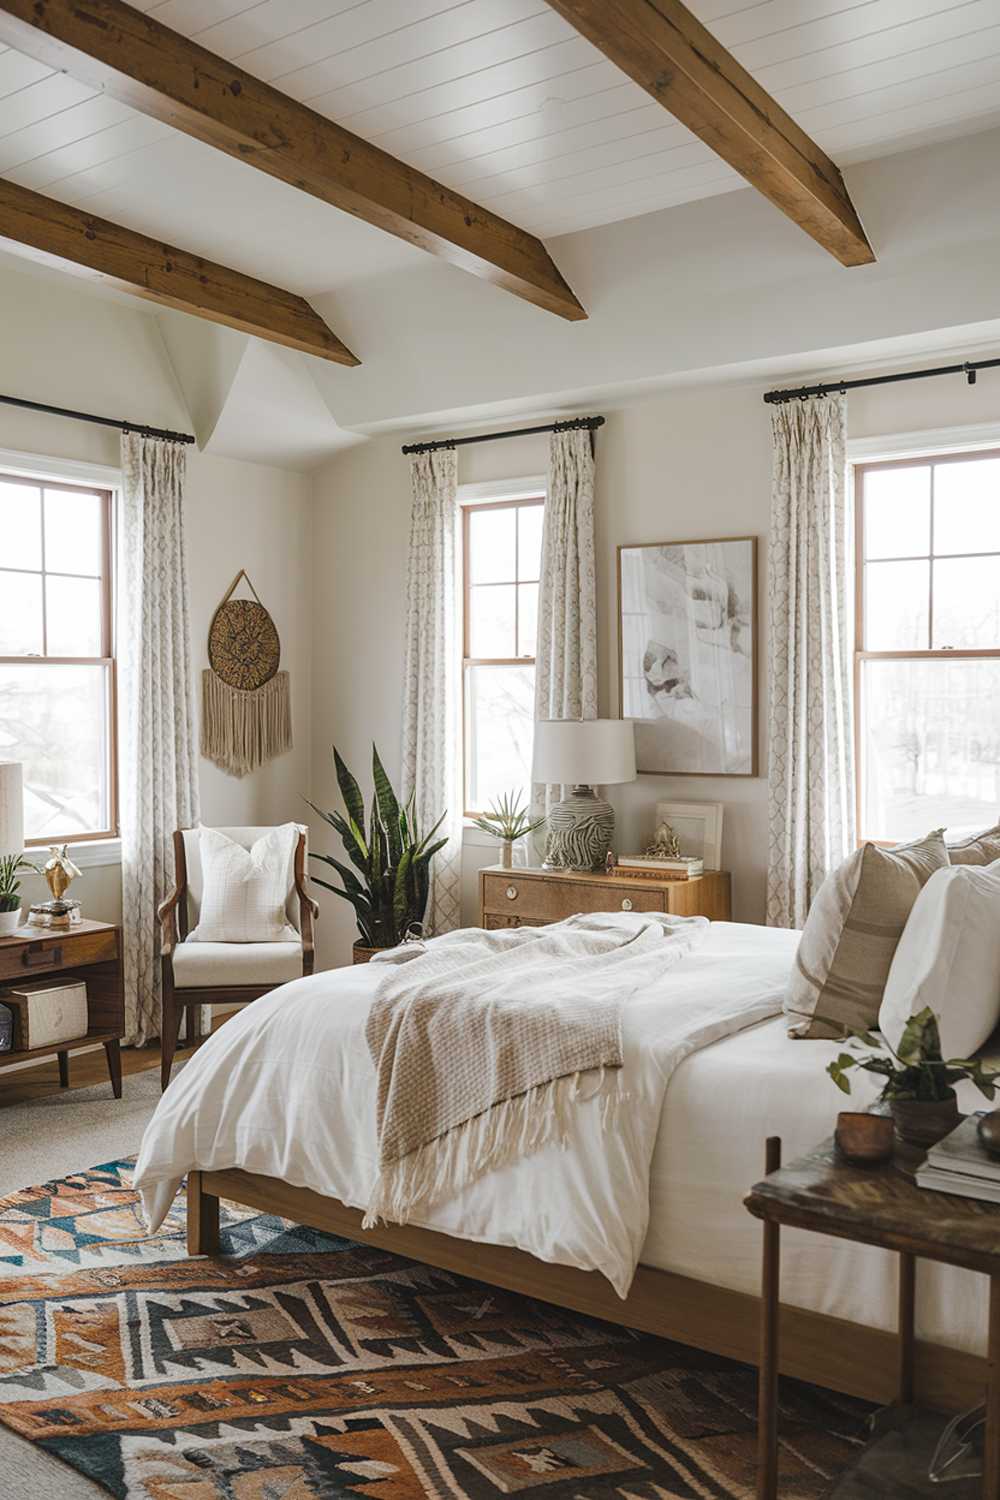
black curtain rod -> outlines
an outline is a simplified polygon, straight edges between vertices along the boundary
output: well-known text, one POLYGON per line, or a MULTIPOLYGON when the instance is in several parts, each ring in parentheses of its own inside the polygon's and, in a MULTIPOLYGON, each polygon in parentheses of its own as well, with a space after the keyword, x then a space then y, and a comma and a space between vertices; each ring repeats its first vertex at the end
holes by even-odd
POLYGON ((592 432, 606 423, 603 415, 575 418, 543 425, 457 438, 431 440, 402 446, 402 453, 407 455, 448 449, 471 444, 544 433, 587 429, 592 432))
POLYGON ((793 389, 773 390, 765 393, 763 400, 769 404, 780 404, 798 399, 802 400, 812 397, 823 397, 832 393, 845 393, 849 390, 954 374, 965 374, 968 384, 975 385, 977 372, 984 369, 1000 368, 1000 358, 978 361, 970 361, 939 367, 904 372, 883 376, 837 381, 793 389))
POLYGON ((125 432, 135 432, 142 436, 193 445, 197 439, 192 435, 87 413, 6 395, 0 395, 0 403, 21 408, 109 427, 125 432))

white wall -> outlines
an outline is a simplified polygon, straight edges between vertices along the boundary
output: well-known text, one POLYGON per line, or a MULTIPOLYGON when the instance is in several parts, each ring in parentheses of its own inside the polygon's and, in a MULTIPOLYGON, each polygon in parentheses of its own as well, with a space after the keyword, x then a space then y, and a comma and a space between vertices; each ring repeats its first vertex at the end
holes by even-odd
MULTIPOLYGON (((760 777, 751 778, 645 776, 610 793, 618 814, 618 846, 635 847, 652 831, 653 805, 658 798, 719 800, 725 804, 723 864, 733 872, 735 917, 753 922, 763 919, 767 846, 765 734, 767 683, 764 643, 767 589, 766 553, 770 478, 770 418, 762 399, 764 384, 689 389, 612 410, 597 437, 597 536, 601 714, 617 714, 617 635, 615 551, 618 544, 754 534, 760 538, 760 777)), ((320 805, 337 805, 336 786, 327 759, 333 741, 360 775, 374 735, 392 776, 398 774, 405 581, 409 515, 408 466, 395 435, 381 437, 330 462, 315 474, 314 572, 318 627, 314 671, 314 783, 320 805)), ((983 375, 973 389, 960 377, 872 389, 852 394, 849 403, 849 434, 859 437, 996 420, 1000 409, 1000 376, 983 375)), ((458 449, 461 482, 542 474, 546 465, 546 439, 530 438, 458 449)), ((347 904, 327 896, 320 925, 320 959, 327 963, 348 962, 354 920, 347 904)), ((466 920, 475 916, 475 868, 493 856, 487 849, 466 848, 466 920)), ((314 847, 337 849, 337 838, 320 823, 313 834, 314 847)))
MULTIPOLYGON (((192 627, 192 662, 198 702, 210 617, 240 567, 245 567, 276 623, 282 646, 282 666, 291 672, 294 749, 245 779, 232 778, 205 761, 201 762, 202 816, 207 823, 230 824, 302 821, 310 782, 311 730, 312 571, 311 562, 312 507, 308 477, 285 470, 203 454, 190 447, 185 505, 192 627)), ((155 320, 114 301, 80 294, 74 286, 40 278, 0 276, 0 390, 70 407, 187 431, 192 424, 177 385, 155 320)), ((0 405, 0 448, 50 457, 117 466, 120 438, 113 430, 0 405)), ((117 864, 85 869, 74 889, 88 915, 110 921, 121 920, 120 873, 117 864)), ((47 894, 43 883, 30 877, 24 883, 24 896, 33 901, 47 894)))

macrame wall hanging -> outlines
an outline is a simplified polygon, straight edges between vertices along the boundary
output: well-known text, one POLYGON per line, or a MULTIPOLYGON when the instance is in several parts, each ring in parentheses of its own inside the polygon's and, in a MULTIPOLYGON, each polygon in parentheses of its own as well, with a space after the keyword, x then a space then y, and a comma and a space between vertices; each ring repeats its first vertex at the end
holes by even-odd
POLYGON ((223 598, 212 619, 208 642, 209 668, 203 671, 201 753, 231 775, 243 777, 265 762, 292 747, 289 673, 279 670, 280 642, 274 622, 262 604, 246 571, 241 569, 223 598), (242 578, 254 595, 252 600, 231 598, 242 578))

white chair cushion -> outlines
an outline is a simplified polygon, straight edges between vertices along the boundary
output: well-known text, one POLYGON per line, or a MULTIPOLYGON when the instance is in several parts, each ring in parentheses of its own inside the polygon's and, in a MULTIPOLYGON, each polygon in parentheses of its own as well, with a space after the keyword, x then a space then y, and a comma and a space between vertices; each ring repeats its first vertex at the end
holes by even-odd
POLYGON ((302 948, 300 942, 230 944, 210 942, 193 942, 189 940, 176 946, 173 955, 174 984, 176 989, 248 985, 277 985, 302 976, 302 948))
POLYGON ((297 825, 289 823, 270 830, 248 848, 219 831, 201 826, 198 833, 203 886, 198 925, 187 941, 199 943, 276 943, 293 941, 298 936, 287 920, 286 906, 299 832, 297 825))
POLYGON ((909 1018, 928 1005, 938 1019, 944 1058, 970 1057, 990 1036, 1000 1022, 1000 861, 988 866, 960 865, 934 872, 916 899, 894 956, 879 1014, 879 1030, 894 1049, 909 1018))

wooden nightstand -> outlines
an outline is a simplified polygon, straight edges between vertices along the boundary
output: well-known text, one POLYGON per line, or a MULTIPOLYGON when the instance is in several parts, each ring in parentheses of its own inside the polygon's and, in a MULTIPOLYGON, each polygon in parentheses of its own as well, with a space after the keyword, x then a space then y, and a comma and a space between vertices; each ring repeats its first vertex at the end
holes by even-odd
POLYGON ((665 913, 684 916, 704 915, 714 920, 731 920, 731 881, 729 872, 709 871, 694 879, 668 880, 610 875, 598 871, 581 873, 543 869, 539 867, 505 869, 499 865, 480 870, 480 926, 491 929, 510 927, 546 925, 579 913, 626 910, 665 913))
POLYGON ((23 926, 10 937, 0 938, 0 989, 11 982, 57 975, 85 980, 87 987, 88 1029, 86 1035, 65 1043, 0 1053, 0 1070, 16 1063, 58 1056, 61 1087, 69 1087, 69 1049, 98 1042, 105 1048, 114 1097, 122 1097, 120 1043, 125 1027, 120 928, 102 922, 83 920, 68 930, 56 932, 23 926))

